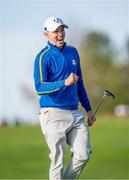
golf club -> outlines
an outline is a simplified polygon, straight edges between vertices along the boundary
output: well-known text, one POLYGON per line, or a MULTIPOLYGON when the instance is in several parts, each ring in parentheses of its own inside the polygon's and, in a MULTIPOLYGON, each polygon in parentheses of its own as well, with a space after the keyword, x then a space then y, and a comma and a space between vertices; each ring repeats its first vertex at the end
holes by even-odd
POLYGON ((102 103, 106 97, 111 97, 109 98, 115 99, 115 95, 110 92, 111 91, 105 90, 104 89, 104 94, 99 103, 93 115, 93 120, 94 118, 102 103))

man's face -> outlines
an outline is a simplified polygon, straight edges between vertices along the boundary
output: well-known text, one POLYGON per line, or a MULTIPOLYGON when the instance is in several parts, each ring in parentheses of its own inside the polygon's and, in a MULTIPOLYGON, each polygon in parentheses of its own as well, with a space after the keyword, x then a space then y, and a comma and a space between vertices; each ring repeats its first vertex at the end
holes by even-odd
POLYGON ((62 48, 63 47, 65 35, 64 26, 60 26, 53 32, 45 32, 45 35, 50 42, 55 45, 59 48, 62 48))

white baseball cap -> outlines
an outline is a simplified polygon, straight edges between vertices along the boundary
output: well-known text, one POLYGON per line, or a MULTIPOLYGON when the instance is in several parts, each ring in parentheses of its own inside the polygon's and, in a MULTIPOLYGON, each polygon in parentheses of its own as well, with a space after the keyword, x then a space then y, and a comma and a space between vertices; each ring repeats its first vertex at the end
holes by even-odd
POLYGON ((65 26, 63 27, 67 28, 69 27, 65 24, 63 22, 60 18, 57 18, 53 16, 49 18, 45 21, 44 26, 44 30, 45 32, 49 31, 52 32, 56 30, 59 26, 65 26))

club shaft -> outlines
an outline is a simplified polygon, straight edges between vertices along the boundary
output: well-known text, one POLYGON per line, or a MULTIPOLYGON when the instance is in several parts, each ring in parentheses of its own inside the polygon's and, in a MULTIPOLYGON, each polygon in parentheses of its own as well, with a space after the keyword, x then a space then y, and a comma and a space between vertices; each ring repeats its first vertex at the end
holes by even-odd
POLYGON ((101 100, 96 109, 93 115, 93 120, 95 116, 101 105, 106 96, 104 95, 101 99, 101 100))

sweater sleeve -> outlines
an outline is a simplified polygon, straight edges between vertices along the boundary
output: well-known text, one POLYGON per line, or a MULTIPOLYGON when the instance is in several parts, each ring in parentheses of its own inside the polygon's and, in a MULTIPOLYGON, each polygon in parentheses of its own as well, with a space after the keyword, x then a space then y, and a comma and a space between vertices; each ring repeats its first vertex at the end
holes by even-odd
POLYGON ((87 94, 86 89, 83 82, 82 74, 81 70, 80 61, 79 54, 78 56, 78 63, 77 74, 79 77, 77 85, 78 85, 78 94, 79 100, 81 104, 84 108, 86 111, 87 112, 92 110, 90 103, 90 101, 87 94))
POLYGON ((48 74, 48 68, 47 61, 47 57, 43 56, 44 54, 42 53, 41 55, 37 55, 36 60, 35 58, 34 69, 34 78, 35 88, 37 92, 38 95, 47 94, 52 93, 59 90, 63 87, 65 86, 65 80, 58 81, 52 82, 48 82, 47 76, 48 74))

